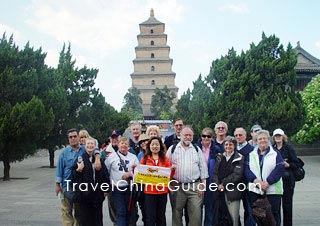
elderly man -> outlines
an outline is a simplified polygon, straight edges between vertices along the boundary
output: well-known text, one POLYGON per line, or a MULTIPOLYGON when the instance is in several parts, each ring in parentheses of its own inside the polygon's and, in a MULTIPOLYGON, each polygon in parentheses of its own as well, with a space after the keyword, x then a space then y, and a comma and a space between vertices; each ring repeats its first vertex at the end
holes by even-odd
POLYGON ((174 127, 175 133, 171 135, 166 137, 164 142, 166 146, 166 147, 168 150, 170 146, 176 144, 180 142, 180 135, 181 131, 185 125, 184 124, 183 120, 178 118, 178 119, 175 120, 174 127))
POLYGON ((262 128, 260 125, 253 125, 251 128, 250 132, 251 134, 252 139, 248 142, 250 144, 255 147, 257 145, 254 140, 254 137, 257 132, 263 129, 262 128))
MULTIPOLYGON (((235 137, 237 142, 237 151, 246 158, 249 154, 254 148, 253 146, 246 141, 246 132, 244 128, 240 127, 235 129, 234 134, 235 137)), ((254 226, 257 224, 256 223, 252 215, 252 211, 249 200, 249 191, 245 191, 243 194, 242 198, 244 210, 244 225, 249 226, 254 226)), ((243 181, 246 183, 247 185, 247 181, 243 181)))
POLYGON ((171 146, 167 152, 167 156, 170 160, 174 169, 175 169, 173 177, 175 194, 175 207, 172 208, 172 226, 183 226, 182 219, 183 209, 187 206, 189 218, 189 225, 194 226, 201 226, 202 216, 201 211, 205 187, 206 179, 208 175, 207 167, 201 149, 192 143, 193 137, 193 131, 191 127, 184 127, 181 132, 181 141, 176 145, 171 146))
POLYGON ((130 152, 136 155, 136 156, 138 155, 140 151, 139 142, 139 136, 140 136, 142 132, 142 128, 141 124, 137 123, 130 125, 131 135, 131 137, 129 141, 130 143, 130 152))
POLYGON ((221 153, 225 152, 224 151, 223 143, 225 139, 228 129, 228 127, 226 123, 222 121, 220 121, 216 123, 215 127, 214 131, 215 130, 216 137, 214 141, 214 144, 218 146, 220 150, 221 153))

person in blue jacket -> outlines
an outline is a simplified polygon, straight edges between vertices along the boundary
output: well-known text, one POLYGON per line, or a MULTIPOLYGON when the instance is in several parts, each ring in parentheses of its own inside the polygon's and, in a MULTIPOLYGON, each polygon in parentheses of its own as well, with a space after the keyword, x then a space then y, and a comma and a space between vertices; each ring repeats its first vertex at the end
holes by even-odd
POLYGON ((280 153, 270 145, 270 136, 268 130, 260 130, 254 135, 254 140, 257 144, 253 151, 251 151, 247 157, 245 167, 245 178, 249 181, 248 188, 250 192, 249 196, 250 200, 251 207, 254 202, 258 199, 266 195, 271 206, 272 212, 276 221, 276 225, 280 226, 281 221, 280 208, 281 201, 281 197, 283 193, 283 188, 282 177, 285 171, 284 162, 282 157, 280 153))

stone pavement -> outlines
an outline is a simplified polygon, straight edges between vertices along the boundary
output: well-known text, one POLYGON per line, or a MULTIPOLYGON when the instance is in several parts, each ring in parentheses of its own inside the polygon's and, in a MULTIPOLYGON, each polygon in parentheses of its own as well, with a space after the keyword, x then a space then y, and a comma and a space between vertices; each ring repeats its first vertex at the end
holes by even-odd
MULTIPOLYGON (((47 167, 49 163, 47 155, 37 155, 11 165, 11 177, 16 178, 9 181, 4 181, 0 180, 0 226, 57 226, 61 225, 60 220, 60 204, 58 199, 54 193, 54 179, 55 169, 51 169, 47 167)), ((320 182, 319 178, 320 174, 320 156, 303 156, 301 158, 305 161, 306 177, 303 181, 296 184, 294 199, 294 225, 309 226, 320 225, 320 182)), ((109 219, 107 208, 107 204, 105 201, 104 206, 104 225, 108 226, 112 224, 109 219)), ((171 226, 171 208, 168 201, 167 210, 167 224, 171 226)), ((3 177, 3 165, 0 161, 0 177, 3 177)), ((142 226, 141 220, 137 226, 142 226)))

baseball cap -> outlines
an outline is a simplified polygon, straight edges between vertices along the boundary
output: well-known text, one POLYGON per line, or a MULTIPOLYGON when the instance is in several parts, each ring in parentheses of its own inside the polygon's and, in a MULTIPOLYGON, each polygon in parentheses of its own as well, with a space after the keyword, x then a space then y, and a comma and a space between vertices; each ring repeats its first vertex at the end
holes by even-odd
POLYGON ((278 135, 284 135, 284 131, 282 129, 278 128, 279 129, 275 129, 273 132, 273 136, 278 135))
POLYGON ((120 136, 120 133, 119 132, 115 130, 111 130, 109 134, 110 137, 116 137, 120 136))
POLYGON ((262 128, 260 125, 254 125, 252 126, 250 131, 252 132, 252 131, 256 132, 263 129, 262 128))

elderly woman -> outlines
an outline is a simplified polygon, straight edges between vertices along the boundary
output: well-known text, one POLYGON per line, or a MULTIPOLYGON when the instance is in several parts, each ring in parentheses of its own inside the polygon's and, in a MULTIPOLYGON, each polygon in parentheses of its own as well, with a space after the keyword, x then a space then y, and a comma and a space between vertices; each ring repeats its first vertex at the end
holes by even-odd
POLYGON ((82 160, 78 159, 74 164, 72 171, 72 182, 78 184, 83 183, 88 185, 88 191, 81 191, 80 210, 80 226, 103 226, 103 214, 102 212, 103 202, 105 198, 105 191, 101 189, 101 185, 105 183, 110 183, 108 173, 106 168, 103 163, 101 170, 95 170, 93 166, 95 158, 94 153, 95 148, 96 150, 95 139, 90 137, 86 139, 85 146, 85 151, 82 156, 82 160), (93 189, 94 186, 98 189, 93 189))
POLYGON ((217 215, 216 211, 219 210, 215 207, 217 206, 215 202, 212 202, 212 193, 209 189, 209 185, 212 180, 213 171, 215 163, 215 158, 218 153, 220 153, 220 148, 216 145, 215 145, 213 140, 214 136, 214 133, 212 129, 208 127, 207 127, 202 130, 201 137, 197 144, 201 149, 208 168, 209 177, 207 178, 206 189, 203 202, 204 204, 205 215, 204 222, 204 226, 210 226, 214 224, 214 220, 218 219, 217 218, 216 215, 217 215))
POLYGON ((160 131, 159 127, 155 125, 151 125, 150 127, 149 125, 146 131, 146 133, 150 138, 155 137, 160 137, 161 135, 160 136, 160 131))
POLYGON ((263 195, 266 195, 271 206, 272 212, 276 221, 276 225, 280 226, 281 220, 280 211, 281 197, 283 193, 282 177, 285 169, 282 157, 278 150, 274 149, 270 144, 270 136, 268 130, 260 130, 254 135, 254 140, 257 144, 253 151, 250 152, 246 160, 245 169, 245 177, 249 182, 249 186, 248 188, 250 192, 249 196, 251 206, 259 198, 263 197, 263 195))
POLYGON ((297 168, 298 161, 296 154, 294 150, 291 146, 287 144, 288 139, 283 130, 279 128, 279 129, 274 130, 272 139, 273 143, 273 147, 277 149, 281 154, 281 155, 284 160, 285 172, 282 178, 283 182, 283 194, 282 198, 283 218, 283 225, 288 226, 292 226, 292 216, 293 198, 295 183, 295 179, 293 174, 293 170, 297 168))
POLYGON ((238 184, 240 184, 242 180, 243 176, 243 165, 244 161, 243 156, 238 153, 236 147, 237 143, 235 138, 231 136, 227 136, 223 144, 224 148, 224 153, 219 153, 216 158, 216 161, 213 173, 213 183, 219 186, 217 190, 213 196, 213 202, 215 202, 218 194, 219 201, 218 208, 219 209, 218 213, 219 225, 228 225, 239 226, 239 218, 240 200, 242 196, 242 192, 238 188, 238 184))

